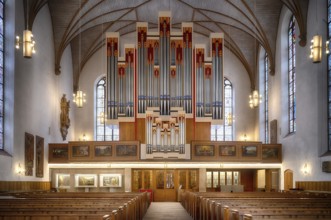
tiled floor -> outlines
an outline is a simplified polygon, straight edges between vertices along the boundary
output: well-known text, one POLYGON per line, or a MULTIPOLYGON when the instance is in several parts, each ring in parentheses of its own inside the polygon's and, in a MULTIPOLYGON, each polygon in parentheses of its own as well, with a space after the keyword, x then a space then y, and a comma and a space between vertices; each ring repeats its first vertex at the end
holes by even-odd
POLYGON ((182 206, 180 203, 176 202, 152 202, 150 206, 147 211, 146 215, 144 216, 143 220, 193 220, 190 216, 182 206))

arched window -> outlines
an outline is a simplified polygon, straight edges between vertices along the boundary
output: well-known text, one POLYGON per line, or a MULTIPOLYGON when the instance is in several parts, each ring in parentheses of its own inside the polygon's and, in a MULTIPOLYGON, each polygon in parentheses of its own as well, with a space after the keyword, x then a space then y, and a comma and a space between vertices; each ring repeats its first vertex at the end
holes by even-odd
POLYGON ((295 19, 293 15, 290 20, 288 31, 288 105, 289 121, 288 119, 289 125, 289 133, 294 133, 296 130, 296 71, 296 57, 295 44, 296 40, 295 27, 295 19))
POLYGON ((96 131, 96 141, 114 141, 119 140, 119 129, 117 128, 112 128, 106 125, 106 124, 103 118, 102 120, 102 115, 105 115, 106 89, 106 77, 102 77, 98 82, 96 86, 96 113, 95 117, 96 131))
POLYGON ((265 143, 269 143, 269 121, 268 96, 268 82, 269 68, 268 55, 269 54, 265 53, 264 62, 264 95, 265 99, 264 106, 264 117, 265 133, 264 131, 265 139, 265 143))
POLYGON ((4 0, 0 0, 0 150, 3 150, 4 148, 4 141, 3 143, 4 135, 4 113, 3 115, 4 109, 4 67, 3 69, 4 65, 4 0))
POLYGON ((211 128, 211 141, 232 141, 233 139, 233 90, 232 83, 226 78, 224 78, 224 114, 225 118, 224 123, 223 125, 212 125, 211 128))
MULTIPOLYGON (((331 54, 328 54, 327 58, 328 64, 328 150, 331 151, 331 54)), ((331 1, 328 1, 328 6, 327 10, 328 16, 328 24, 327 22, 328 27, 327 28, 328 32, 327 39, 330 43, 331 40, 331 1)), ((329 49, 330 51, 330 48, 329 49)))

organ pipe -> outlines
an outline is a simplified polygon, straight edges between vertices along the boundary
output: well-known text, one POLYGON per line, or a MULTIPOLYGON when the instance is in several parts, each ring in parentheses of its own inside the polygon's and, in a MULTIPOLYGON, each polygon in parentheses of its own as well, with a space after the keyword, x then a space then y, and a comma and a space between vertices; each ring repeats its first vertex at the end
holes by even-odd
POLYGON ((118 104, 117 95, 117 89, 116 84, 118 80, 117 72, 118 50, 118 36, 114 35, 106 35, 106 39, 107 61, 107 72, 106 76, 107 86, 107 115, 108 119, 117 119, 118 104))
MULTIPOLYGON (((147 23, 137 22, 137 45, 125 50, 125 59, 119 56, 119 33, 111 33, 107 38, 107 118, 112 119, 118 119, 118 117, 133 117, 136 111, 139 118, 144 117, 149 109, 157 111, 160 115, 169 117, 177 109, 182 108, 185 114, 191 117, 194 109, 196 121, 200 118, 208 118, 212 120, 221 120, 223 116, 223 34, 211 34, 210 39, 211 57, 207 56, 206 46, 196 46, 194 50, 192 38, 193 28, 193 23, 182 23, 181 32, 171 32, 171 16, 169 12, 160 12, 157 32, 149 32, 147 23), (197 54, 202 47, 204 49, 197 60, 197 54)), ((170 139, 165 135, 162 141, 160 135, 155 135, 155 141, 159 144, 172 145, 172 139, 175 135, 174 130, 169 129, 170 139)), ((185 137, 180 130, 177 135, 179 143, 185 145, 185 137)), ((149 143, 154 146, 152 133, 147 139, 149 143)), ((178 125, 177 130, 183 129, 182 120, 178 125)), ((149 123, 146 129, 154 130, 149 123)))

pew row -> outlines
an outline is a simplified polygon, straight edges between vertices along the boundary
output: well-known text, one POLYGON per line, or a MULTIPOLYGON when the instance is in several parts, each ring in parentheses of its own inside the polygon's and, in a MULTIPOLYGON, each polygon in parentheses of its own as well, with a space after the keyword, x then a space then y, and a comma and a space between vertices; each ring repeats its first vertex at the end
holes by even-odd
POLYGON ((183 206, 192 217, 194 219, 204 220, 225 219, 245 220, 258 219, 306 219, 331 219, 331 199, 330 194, 309 194, 303 193, 299 194, 289 193, 218 193, 204 193, 182 192, 181 195, 181 202, 183 206))
POLYGON ((99 220, 141 220, 147 211, 149 204, 149 198, 146 192, 142 193, 58 193, 53 193, 47 192, 45 193, 12 193, 4 196, 0 196, 0 220, 45 220, 76 220, 85 219, 90 220, 94 219, 99 220))

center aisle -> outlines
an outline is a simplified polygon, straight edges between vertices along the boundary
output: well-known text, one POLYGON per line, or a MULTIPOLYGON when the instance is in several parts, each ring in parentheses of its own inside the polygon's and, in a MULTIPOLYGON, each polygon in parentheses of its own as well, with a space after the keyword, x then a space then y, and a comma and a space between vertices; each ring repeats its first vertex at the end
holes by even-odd
POLYGON ((192 220, 192 218, 186 211, 179 202, 152 202, 150 206, 147 211, 146 215, 144 216, 143 220, 192 220))

